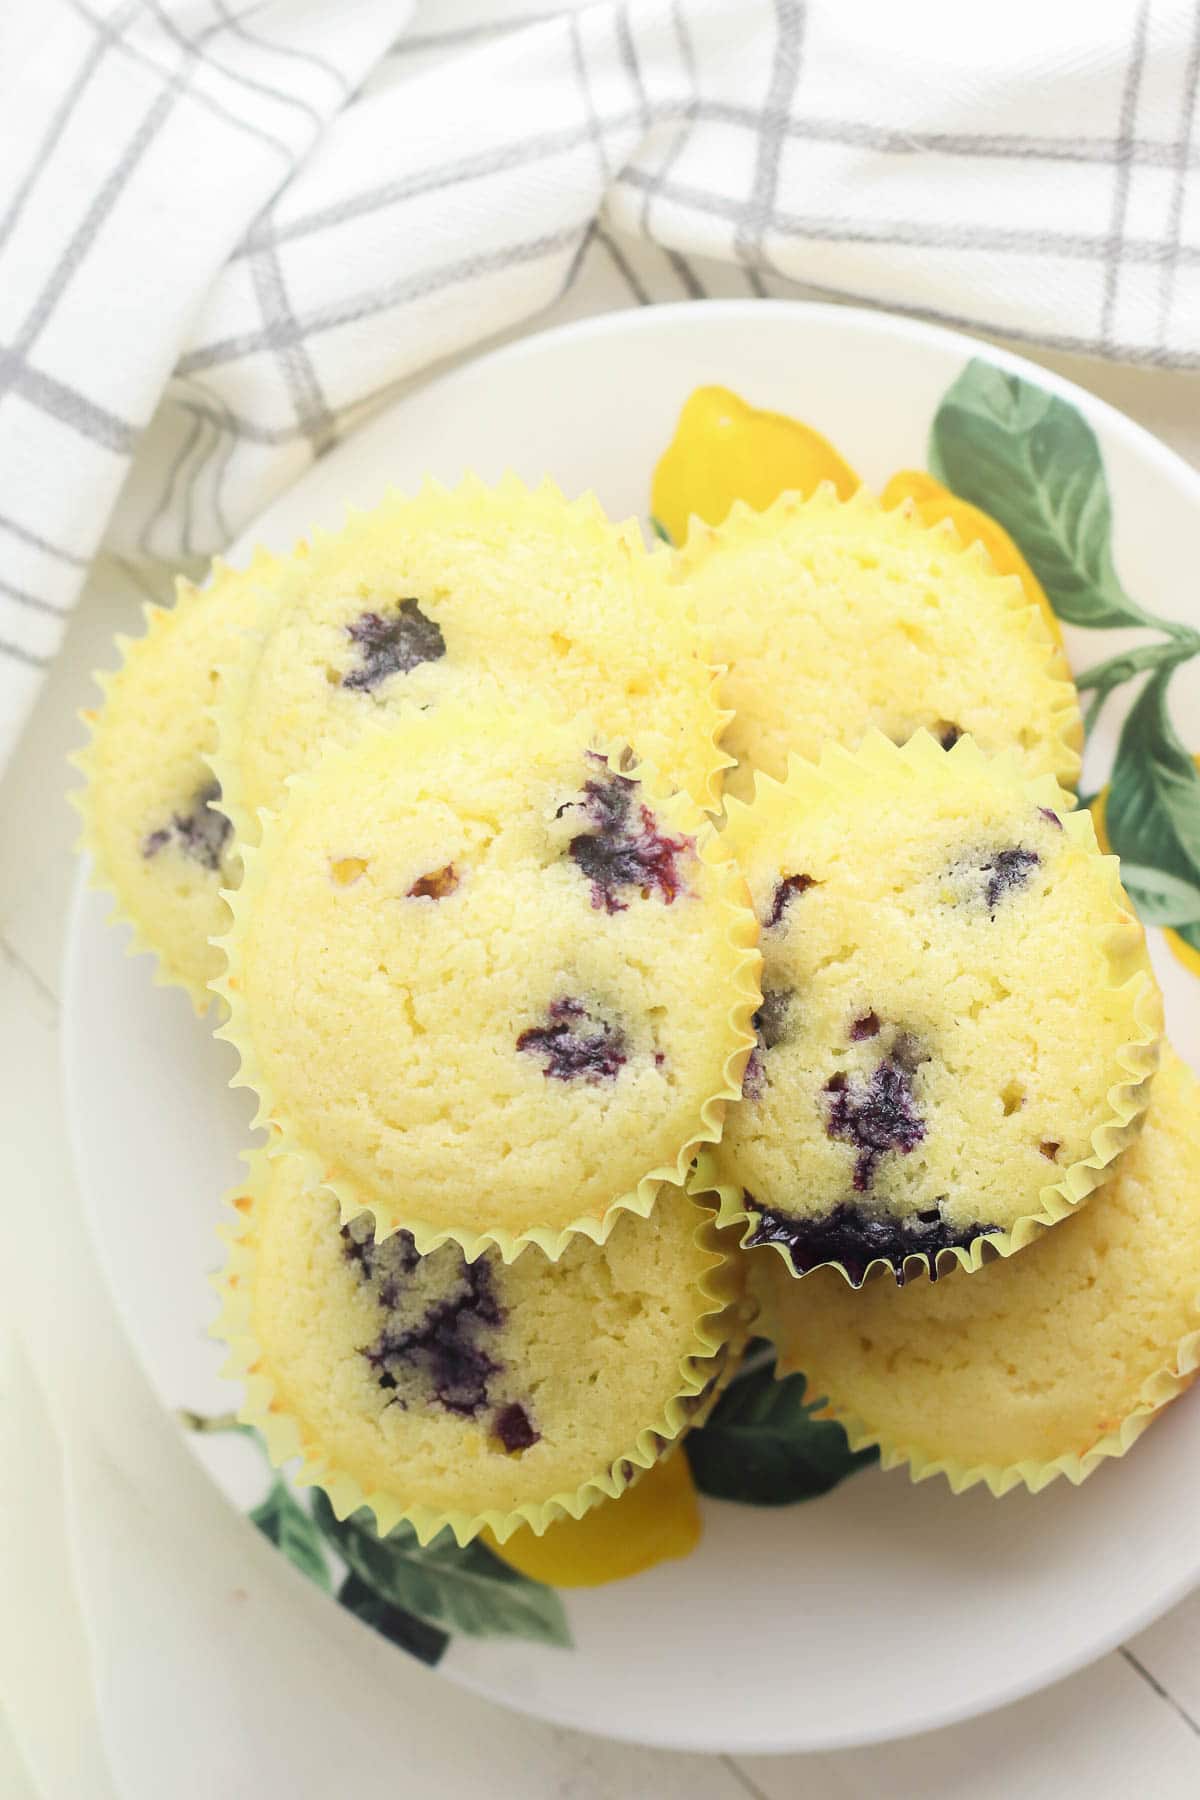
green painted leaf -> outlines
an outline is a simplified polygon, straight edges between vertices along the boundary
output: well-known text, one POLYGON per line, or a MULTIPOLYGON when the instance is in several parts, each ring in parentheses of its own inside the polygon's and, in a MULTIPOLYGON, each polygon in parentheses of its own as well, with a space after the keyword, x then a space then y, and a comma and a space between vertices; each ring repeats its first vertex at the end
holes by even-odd
POLYGON ((1076 676, 1076 685, 1081 693, 1091 692, 1092 700, 1085 714, 1085 732, 1090 736, 1104 703, 1112 693, 1140 674, 1161 671, 1169 672, 1200 652, 1200 634, 1181 626, 1173 636, 1150 643, 1143 643, 1089 667, 1076 676))
POLYGON ((1108 659, 1089 666, 1075 677, 1077 687, 1082 691, 1094 690, 1106 694, 1138 675, 1166 667, 1171 669, 1200 651, 1200 633, 1192 644, 1186 637, 1137 645, 1108 659))
POLYGON ((1121 868, 1122 880, 1143 924, 1177 927, 1200 923, 1200 886, 1171 875, 1163 870, 1123 861, 1121 868))
POLYGON ((423 1549, 410 1526, 401 1523, 383 1540, 377 1535, 371 1514, 364 1509, 339 1522, 326 1496, 319 1488, 312 1493, 313 1516, 321 1532, 363 1583, 381 1600, 438 1627, 476 1637, 515 1636, 569 1648, 571 1640, 561 1599, 554 1589, 529 1579, 499 1560, 478 1540, 461 1549, 447 1530, 423 1549))
POLYGON ((304 1574, 328 1591, 332 1585, 320 1535, 313 1521, 296 1500, 281 1479, 276 1479, 264 1500, 249 1513, 249 1518, 285 1555, 304 1574))
POLYGON ((1135 906, 1150 921, 1188 927, 1200 922, 1200 908, 1189 904, 1188 891, 1200 888, 1200 773, 1172 727, 1167 704, 1170 669, 1152 674, 1125 721, 1117 751, 1105 813, 1107 836, 1122 863, 1122 871, 1135 906))
POLYGON ((663 522, 654 515, 650 515, 649 522, 654 535, 669 546, 673 546, 674 541, 663 522))
POLYGON ((932 426, 929 456, 931 470, 956 494, 996 518, 1020 547, 1061 618, 1080 626, 1109 627, 1158 624, 1123 591, 1111 559, 1111 507, 1098 442, 1089 424, 1070 403, 981 359, 973 359, 944 396, 932 426))
POLYGON ((696 1484, 702 1492, 719 1498, 763 1506, 784 1505, 824 1494, 852 1472, 877 1460, 877 1451, 851 1452, 843 1429, 834 1422, 814 1419, 804 1399, 805 1378, 798 1374, 776 1381, 771 1364, 755 1368, 729 1385, 704 1427, 689 1434, 685 1442, 696 1484))
POLYGON ((436 1666, 448 1646, 449 1636, 446 1632, 382 1600, 357 1575, 350 1573, 336 1594, 339 1603, 394 1643, 430 1667, 436 1666))

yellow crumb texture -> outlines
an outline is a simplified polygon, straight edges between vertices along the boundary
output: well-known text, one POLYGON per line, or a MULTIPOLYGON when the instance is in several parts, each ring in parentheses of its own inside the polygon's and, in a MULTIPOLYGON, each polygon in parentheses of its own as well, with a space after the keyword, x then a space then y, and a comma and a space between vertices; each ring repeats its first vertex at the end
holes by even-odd
POLYGON ((747 1191, 757 1205, 809 1219, 826 1217, 845 1201, 871 1216, 903 1222, 916 1213, 965 1233, 1043 1214, 1048 1190, 1061 1184, 1058 1211, 1083 1197, 1123 1146, 1147 1101, 1161 1027, 1161 1004, 1149 973, 1144 937, 1118 883, 1115 860, 1099 854, 1091 822, 1049 778, 1030 785, 1011 758, 985 758, 968 738, 947 753, 922 733, 902 750, 876 734, 855 753, 828 750, 818 767, 795 759, 786 785, 761 778, 753 807, 732 803, 725 840, 743 868, 762 927, 764 1010, 744 1100, 731 1109, 717 1157, 725 1180, 747 1191))
POLYGON ((718 802, 721 771, 730 759, 716 746, 726 715, 719 710, 695 626, 655 577, 636 525, 612 525, 591 496, 570 503, 550 482, 532 490, 510 475, 491 488, 472 478, 452 491, 430 482, 414 498, 393 493, 371 512, 352 512, 339 533, 319 533, 281 568, 279 619, 221 722, 221 755, 238 766, 240 796, 247 810, 278 807, 288 775, 309 768, 328 744, 348 744, 378 715, 434 705, 471 691, 482 676, 517 704, 536 697, 564 721, 585 711, 607 737, 629 744, 704 807, 718 802), (366 614, 389 620, 411 602, 426 622, 426 659, 363 688, 353 632, 366 614))
POLYGON ((826 741, 854 747, 873 726, 900 744, 921 727, 940 740, 969 732, 985 751, 1013 749, 1024 772, 1032 776, 1048 773, 1072 787, 1079 772, 1083 728, 1070 672, 1039 611, 1015 577, 997 575, 982 546, 964 547, 951 525, 925 526, 910 501, 887 512, 864 489, 843 502, 828 484, 807 500, 787 494, 761 514, 738 504, 720 529, 694 522, 686 546, 673 558, 672 581, 694 609, 714 661, 729 666, 721 692, 736 714, 722 741, 739 765, 726 776, 726 791, 748 799, 756 768, 782 780, 789 751, 815 758, 826 741))
POLYGON ((597 1232, 614 1204, 628 1204, 651 1176, 683 1180, 691 1145, 717 1137, 725 1102, 738 1092, 757 992, 756 926, 741 875, 706 817, 682 795, 668 795, 640 765, 622 777, 591 745, 586 726, 481 701, 404 715, 325 758, 313 777, 293 783, 285 808, 247 858, 230 941, 229 1036, 243 1053, 243 1074, 289 1147, 309 1153, 309 1179, 329 1182, 349 1213, 370 1207, 383 1231, 407 1226, 426 1250, 438 1231, 470 1246, 478 1233, 503 1243, 532 1230, 553 1254, 554 1235, 582 1215, 597 1232), (601 892, 571 850, 576 838, 604 848, 597 821, 607 803, 625 811, 625 827, 663 847, 676 892, 641 877, 601 892))
POLYGON ((218 694, 221 666, 236 653, 244 636, 258 628, 267 601, 271 559, 260 552, 244 572, 216 564, 210 586, 199 590, 181 581, 174 609, 148 608, 146 634, 125 644, 123 666, 102 680, 105 699, 95 718, 92 739, 79 760, 89 780, 82 802, 86 835, 99 882, 115 893, 119 913, 133 921, 142 943, 157 953, 163 978, 187 988, 200 1008, 208 1004, 207 984, 223 967, 222 955, 207 940, 228 929, 229 913, 219 891, 236 879, 237 859, 231 839, 198 858, 186 852, 173 821, 193 817, 214 789, 206 754, 214 744, 210 710, 218 694), (164 836, 148 855, 156 833, 164 836))
POLYGON ((1089 1472, 1100 1445, 1117 1454, 1130 1442, 1129 1421, 1143 1423, 1194 1374, 1200 1347, 1200 1082, 1168 1049, 1139 1139, 1123 1156, 1114 1179, 1083 1209, 1013 1257, 932 1283, 923 1277, 901 1288, 885 1277, 854 1294, 833 1271, 820 1270, 798 1283, 785 1276, 778 1258, 755 1255, 756 1271, 767 1283, 785 1366, 805 1369, 812 1397, 825 1396, 834 1415, 852 1421, 855 1441, 879 1441, 891 1462, 910 1460, 918 1474, 944 1464, 959 1487, 986 1473, 998 1492, 1020 1479, 1039 1487, 1055 1463, 1074 1480, 1089 1472))
MULTIPOLYGON (((652 1462, 656 1444, 647 1433, 673 1438, 717 1373, 737 1309, 714 1298, 708 1284, 722 1257, 702 1240, 706 1215, 678 1190, 663 1198, 649 1221, 624 1215, 603 1247, 577 1237, 556 1263, 532 1246, 508 1265, 491 1252, 469 1271, 456 1245, 444 1245, 387 1283, 370 1277, 349 1253, 333 1195, 305 1190, 296 1158, 254 1158, 231 1264, 240 1274, 219 1330, 235 1347, 234 1367, 249 1376, 249 1415, 290 1421, 290 1445, 271 1428, 278 1450, 299 1449, 305 1476, 344 1494, 347 1480, 371 1503, 430 1522, 452 1515, 490 1523, 563 1494, 578 1497, 584 1483, 605 1481, 626 1457, 652 1462), (485 1302, 460 1328, 479 1377, 472 1416, 450 1410, 435 1394, 446 1372, 411 1348, 388 1360, 389 1382, 380 1383, 379 1344, 420 1330, 437 1309, 460 1305, 471 1276, 485 1302), (496 1425, 509 1405, 520 1405, 538 1440, 517 1452, 504 1449, 496 1425), (675 1400, 683 1410, 669 1423, 675 1400)), ((630 1466, 609 1486, 618 1492, 637 1471, 630 1466)), ((549 1521, 528 1513, 539 1529, 549 1521)))

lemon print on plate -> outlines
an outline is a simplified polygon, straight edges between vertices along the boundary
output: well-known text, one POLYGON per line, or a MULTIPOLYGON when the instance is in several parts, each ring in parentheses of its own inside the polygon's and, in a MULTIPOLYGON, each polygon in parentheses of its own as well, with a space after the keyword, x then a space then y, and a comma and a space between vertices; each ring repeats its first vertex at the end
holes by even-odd
POLYGON ((858 476, 823 435, 800 421, 775 412, 754 408, 725 387, 713 386, 695 389, 682 409, 673 440, 657 464, 652 483, 652 513, 672 542, 683 543, 692 514, 711 525, 721 525, 735 501, 742 500, 758 511, 764 509, 781 493, 793 491, 808 497, 822 481, 832 481, 840 498, 849 498, 861 484, 858 476))
POLYGON ((599 1505, 578 1520, 564 1519, 550 1526, 540 1538, 528 1530, 518 1531, 501 1547, 486 1530, 483 1538, 494 1553, 526 1577, 559 1588, 597 1586, 641 1573, 659 1563, 688 1556, 697 1545, 702 1527, 695 1489, 686 1455, 676 1454, 658 1463, 616 1500, 599 1505))

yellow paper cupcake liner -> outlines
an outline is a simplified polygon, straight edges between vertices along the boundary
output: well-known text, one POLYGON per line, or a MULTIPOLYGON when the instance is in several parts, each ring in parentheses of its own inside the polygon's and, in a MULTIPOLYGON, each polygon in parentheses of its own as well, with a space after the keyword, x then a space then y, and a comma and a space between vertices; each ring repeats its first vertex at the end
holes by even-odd
MULTIPOLYGON (((468 509, 520 508, 574 531, 604 531, 642 572, 647 596, 652 596, 660 613, 685 625, 696 646, 702 641, 693 611, 667 592, 658 560, 647 553, 636 522, 611 523, 593 492, 570 501, 549 478, 532 488, 510 471, 491 487, 472 473, 452 488, 428 477, 413 495, 392 487, 373 510, 347 506, 342 527, 335 531, 317 529, 280 562, 278 620, 293 609, 304 610, 306 589, 339 575, 347 563, 373 557, 385 566, 388 541, 398 532, 420 529, 423 515, 435 515, 449 501, 468 509)), ((257 814, 264 796, 249 791, 244 772, 244 734, 254 724, 253 689, 259 654, 251 648, 223 670, 220 697, 215 713, 214 751, 209 762, 221 785, 238 838, 249 845, 257 841, 257 814)), ((698 782, 691 783, 693 801, 713 814, 720 808, 724 773, 735 761, 720 745, 734 713, 722 703, 723 666, 705 662, 707 715, 696 731, 698 782)))
POLYGON ((1084 731, 1078 695, 1064 650, 1049 627, 1038 603, 1030 597, 1018 575, 1000 573, 981 540, 965 541, 950 517, 928 526, 911 497, 888 509, 864 486, 843 500, 832 482, 823 480, 808 497, 795 492, 784 492, 760 512, 738 499, 720 526, 712 526, 693 514, 685 543, 673 550, 664 545, 654 556, 669 581, 686 593, 688 580, 715 554, 728 554, 746 539, 758 540, 786 533, 787 521, 800 512, 857 521, 894 534, 898 522, 960 559, 976 581, 982 580, 1011 621, 1014 632, 1028 644, 1035 662, 1040 661, 1054 684, 1046 722, 1048 742, 1058 747, 1054 758, 1058 780, 1074 785, 1081 768, 1084 731))
MULTIPOLYGON (((1084 1453, 1068 1452, 1049 1462, 1026 1460, 1006 1466, 929 1457, 916 1446, 888 1444, 855 1414, 821 1406, 814 1417, 836 1420, 844 1429, 852 1452, 878 1447, 881 1468, 888 1470, 908 1466, 914 1484, 942 1474, 956 1494, 983 1483, 997 1499, 1020 1485, 1035 1495, 1060 1476, 1078 1486, 1104 1461, 1123 1457, 1157 1416, 1173 1400, 1189 1388, 1200 1367, 1200 1328, 1181 1339, 1174 1360, 1144 1383, 1136 1407, 1121 1422, 1084 1453)), ((781 1376, 796 1371, 796 1366, 781 1358, 778 1371, 781 1376)))
MULTIPOLYGON (((672 1161, 647 1170, 635 1187, 613 1197, 600 1216, 580 1214, 561 1227, 535 1227, 515 1232, 499 1225, 484 1230, 437 1224, 345 1175, 314 1150, 277 1101, 254 1044, 241 996, 244 986, 243 936, 265 885, 273 834, 285 816, 260 809, 260 843, 243 847, 242 880, 237 890, 225 893, 233 919, 230 933, 217 941, 227 957, 225 973, 212 984, 227 1006, 228 1017, 215 1035, 230 1043, 239 1057, 239 1069, 229 1085, 249 1088, 259 1100, 254 1125, 269 1129, 268 1153, 294 1155, 303 1164, 305 1187, 325 1187, 338 1198, 343 1224, 366 1210, 373 1215, 380 1238, 402 1228, 411 1234, 422 1256, 450 1241, 459 1245, 468 1262, 493 1247, 508 1264, 528 1245, 535 1245, 551 1260, 557 1260, 573 1237, 582 1235, 602 1245, 624 1211, 648 1218, 663 1186, 683 1186, 699 1149, 719 1141, 728 1104, 740 1098, 743 1073, 756 1039, 751 1020, 761 1002, 759 929, 742 872, 712 821, 686 795, 672 790, 648 764, 630 760, 626 745, 596 748, 611 770, 638 781, 670 827, 695 838, 697 856, 720 876, 718 900, 726 919, 725 938, 733 953, 727 1021, 731 1047, 724 1058, 722 1084, 700 1107, 697 1122, 672 1161)), ((293 776, 289 782, 289 805, 300 803, 315 784, 312 773, 293 776)), ((322 765, 327 772, 331 758, 354 755, 353 747, 329 752, 322 765)), ((372 735, 390 737, 396 725, 374 725, 372 735)))
MULTIPOLYGON (((968 1245, 905 1256, 898 1265, 887 1258, 876 1258, 864 1269, 863 1279, 882 1266, 904 1278, 922 1270, 944 1273, 957 1265, 972 1273, 994 1256, 1008 1257, 1026 1246, 1044 1229, 1071 1215, 1111 1175, 1122 1152, 1135 1139, 1149 1102, 1153 1078, 1158 1065, 1163 1025, 1162 998, 1148 963, 1144 934, 1121 884, 1118 857, 1103 854, 1097 858, 1119 918, 1099 939, 1108 966, 1110 990, 1121 998, 1129 1019, 1130 1035, 1115 1058, 1125 1078, 1111 1085, 1105 1096, 1110 1115, 1091 1132, 1091 1154, 1066 1168, 1058 1179, 1040 1189, 1038 1210, 1018 1218, 1008 1230, 979 1236, 968 1245)), ((1093 819, 1049 776, 1026 780, 1009 753, 988 757, 965 735, 947 753, 923 730, 900 749, 880 733, 872 733, 855 752, 829 745, 817 765, 792 755, 784 783, 758 772, 753 807, 760 819, 824 797, 834 787, 850 784, 869 787, 873 779, 904 765, 921 783, 945 783, 953 766, 1006 771, 1027 790, 1033 802, 1058 814, 1067 836, 1091 851, 1098 851, 1093 819)), ((742 1188, 725 1179, 719 1150, 700 1155, 689 1191, 716 1196, 720 1227, 741 1231, 742 1246, 747 1249, 760 1213, 745 1206, 742 1188)), ((751 806, 731 796, 726 809, 730 821, 747 815, 751 806)), ((771 1244, 788 1269, 796 1275, 786 1245, 771 1244)), ((852 1275, 840 1261, 818 1266, 836 1268, 853 1287, 852 1275)))
POLYGON ((255 629, 242 635, 234 656, 219 664, 217 697, 210 711, 210 740, 204 759, 222 791, 222 809, 232 824, 233 838, 240 852, 259 843, 259 816, 247 797, 238 747, 241 725, 250 701, 255 673, 270 632, 287 604, 280 589, 286 568, 296 559, 306 556, 308 546, 303 540, 294 547, 289 558, 280 560, 277 566, 280 572, 269 601, 265 602, 255 629))
MULTIPOLYGON (((104 835, 97 819, 97 788, 104 778, 97 749, 109 705, 119 700, 126 683, 140 673, 147 661, 159 655, 165 642, 198 612, 247 595, 253 588, 267 593, 278 566, 273 556, 257 547, 246 569, 234 569, 218 558, 214 561, 207 584, 200 587, 180 577, 175 583, 176 599, 172 608, 148 602, 141 607, 146 629, 139 638, 117 633, 114 641, 121 660, 116 670, 95 671, 92 677, 103 695, 99 707, 81 709, 78 716, 89 732, 88 742, 68 758, 70 765, 84 776, 84 786, 70 790, 67 797, 81 817, 82 831, 75 848, 88 858, 88 888, 105 893, 112 901, 107 922, 129 928, 126 955, 147 954, 153 958, 152 978, 156 986, 184 988, 199 1016, 207 1012, 214 998, 201 971, 185 966, 185 961, 157 938, 125 891, 109 856, 104 835)), ((206 745, 196 743, 197 762, 207 766, 206 745)), ((209 943, 196 946, 198 963, 209 943)))
POLYGON ((380 1537, 407 1521, 423 1546, 448 1527, 460 1546, 469 1543, 486 1527, 501 1545, 516 1531, 527 1526, 538 1536, 560 1518, 578 1519, 602 1501, 616 1499, 646 1471, 678 1448, 687 1431, 703 1422, 735 1368, 746 1343, 752 1307, 746 1296, 744 1266, 727 1238, 723 1241, 711 1213, 699 1208, 694 1242, 712 1261, 696 1286, 697 1308, 692 1343, 679 1362, 679 1388, 657 1417, 640 1430, 627 1449, 575 1488, 560 1490, 511 1510, 451 1511, 436 1509, 395 1492, 365 1487, 350 1470, 337 1466, 304 1419, 284 1405, 254 1331, 252 1294, 256 1275, 256 1208, 268 1160, 262 1149, 244 1153, 250 1179, 228 1196, 235 1223, 219 1228, 229 1252, 224 1270, 212 1279, 222 1304, 209 1333, 230 1348, 222 1373, 243 1383, 244 1397, 237 1418, 261 1432, 274 1467, 299 1459, 296 1485, 322 1487, 340 1520, 365 1506, 373 1514, 380 1537))

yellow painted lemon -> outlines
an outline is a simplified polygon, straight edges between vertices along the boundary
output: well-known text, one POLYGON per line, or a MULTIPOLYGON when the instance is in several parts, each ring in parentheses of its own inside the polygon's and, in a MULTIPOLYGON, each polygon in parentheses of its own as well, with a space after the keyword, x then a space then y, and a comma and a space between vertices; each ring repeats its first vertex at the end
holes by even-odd
POLYGON ((741 499, 758 511, 764 509, 782 492, 793 491, 809 496, 822 481, 832 481, 840 497, 847 498, 860 487, 860 479, 823 435, 794 418, 751 406, 725 387, 712 386, 695 389, 683 407, 672 442, 657 465, 652 482, 652 511, 675 543, 684 542, 690 516, 696 515, 710 525, 721 525, 734 502, 741 499))
POLYGON ((482 1535, 494 1554, 529 1578, 560 1588, 596 1586, 635 1575, 663 1561, 685 1557, 695 1548, 703 1529, 687 1456, 681 1451, 654 1466, 615 1501, 600 1503, 579 1520, 565 1519, 551 1525, 540 1538, 527 1529, 518 1530, 502 1547, 486 1529, 482 1535))

